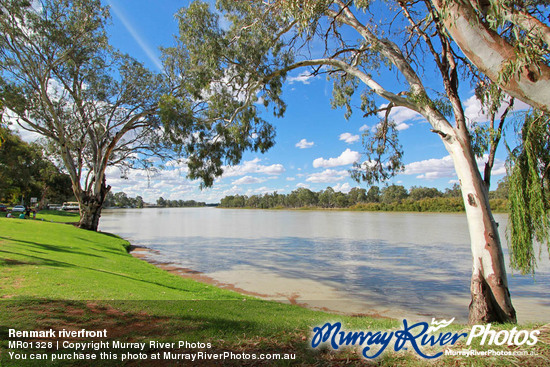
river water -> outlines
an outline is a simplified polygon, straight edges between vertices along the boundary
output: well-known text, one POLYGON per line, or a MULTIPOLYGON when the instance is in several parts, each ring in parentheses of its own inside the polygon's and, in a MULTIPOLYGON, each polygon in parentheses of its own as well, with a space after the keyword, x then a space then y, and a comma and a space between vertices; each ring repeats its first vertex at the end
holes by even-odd
MULTIPOLYGON (((467 319, 471 265, 471 255, 465 214, 317 211, 253 210, 208 208, 171 208, 167 209, 130 209, 104 210, 99 229, 120 235, 134 244, 156 250, 151 256, 157 261, 198 271, 219 282, 260 294, 265 298, 306 304, 311 307, 350 313, 376 314, 400 318, 429 317, 467 319)), ((547 252, 543 250, 535 278, 509 272, 509 286, 519 322, 533 321, 550 322, 550 263, 547 252)), ((505 231, 507 215, 496 215, 508 263, 505 231)))

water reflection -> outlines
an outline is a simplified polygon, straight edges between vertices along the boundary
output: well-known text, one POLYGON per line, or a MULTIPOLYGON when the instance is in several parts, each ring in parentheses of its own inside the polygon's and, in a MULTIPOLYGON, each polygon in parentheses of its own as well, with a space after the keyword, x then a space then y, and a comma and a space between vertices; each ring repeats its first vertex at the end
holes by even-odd
MULTIPOLYGON (((354 312, 370 309, 399 311, 399 318, 404 311, 414 315, 466 318, 469 299, 469 282, 471 271, 471 256, 466 222, 463 214, 370 213, 307 211, 275 211, 204 209, 161 209, 105 211, 101 225, 102 230, 117 233, 137 245, 142 245, 159 251, 155 259, 202 272, 222 282, 232 283, 243 289, 280 297, 299 296, 299 301, 310 303, 308 298, 327 299, 327 305, 317 302, 319 306, 340 309, 352 307, 354 312)), ((532 320, 546 321, 550 310, 549 298, 550 270, 548 259, 544 258, 540 263, 535 283, 531 277, 515 275, 509 279, 513 300, 521 321, 532 320)), ((506 216, 498 216, 501 230, 505 229, 506 216)))

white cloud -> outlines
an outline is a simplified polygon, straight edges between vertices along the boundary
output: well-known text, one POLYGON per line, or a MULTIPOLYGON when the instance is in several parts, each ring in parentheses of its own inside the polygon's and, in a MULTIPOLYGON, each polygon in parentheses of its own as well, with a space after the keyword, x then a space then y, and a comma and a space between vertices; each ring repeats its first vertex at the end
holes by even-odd
POLYGON ((311 80, 312 79, 316 77, 311 74, 311 73, 307 71, 302 71, 299 75, 294 77, 292 76, 287 77, 287 83, 288 81, 290 85, 296 82, 300 82, 304 84, 310 84, 311 80))
MULTIPOLYGON (((418 113, 417 112, 402 106, 393 107, 388 118, 396 123, 397 127, 398 126, 407 121, 411 121, 422 120, 423 116, 418 113)), ((385 111, 378 112, 379 117, 383 118, 385 115, 385 111)), ((384 108, 388 106, 388 104, 382 104, 379 108, 384 108)), ((405 124, 407 129, 411 125, 405 124)))
POLYGON ((265 182, 265 179, 258 178, 250 176, 245 176, 232 182, 233 185, 237 185, 250 184, 265 182))
POLYGON ((453 163, 450 155, 449 155, 439 159, 434 158, 415 162, 406 165, 405 168, 404 174, 409 175, 418 175, 415 177, 422 179, 434 179, 446 177, 454 177, 456 176, 453 163))
MULTIPOLYGON (((29 131, 23 128, 17 123, 12 123, 14 124, 10 125, 10 130, 14 132, 24 141, 29 143, 31 142, 35 142, 40 139, 44 137, 43 136, 37 132, 29 131)), ((5 116, 8 121, 13 117, 9 115, 10 111, 8 110, 9 111, 5 111, 5 116)), ((12 121, 15 121, 16 119, 14 116, 12 121)))
POLYGON ((314 142, 309 142, 305 139, 301 139, 295 146, 301 149, 306 149, 312 147, 314 144, 314 142))
POLYGON ((289 181, 293 181, 296 179, 293 177, 287 177, 286 180, 289 181))
POLYGON ((366 124, 362 125, 359 129, 360 132, 362 132, 370 129, 371 128, 367 125, 366 124))
POLYGON ((283 165, 279 164, 267 165, 269 166, 258 164, 261 160, 258 158, 252 159, 254 160, 244 162, 240 165, 234 166, 223 166, 224 172, 223 177, 227 177, 242 176, 252 173, 261 173, 269 175, 277 175, 281 174, 286 171, 283 165))
MULTIPOLYGON (((481 103, 474 94, 463 103, 464 107, 464 113, 467 119, 470 123, 479 122, 484 122, 489 121, 489 115, 485 112, 483 110, 481 103)), ((530 106, 521 101, 516 99, 512 110, 515 111, 525 110, 530 108, 530 106)), ((505 98, 505 101, 498 110, 496 115, 496 119, 499 120, 504 112, 508 105, 505 98)))
POLYGON ((318 158, 313 161, 313 167, 317 168, 321 167, 325 168, 332 167, 348 165, 352 164, 356 162, 360 159, 361 154, 355 151, 351 151, 348 147, 338 158, 332 158, 326 159, 322 158, 318 158))
MULTIPOLYGON (((417 175, 416 178, 421 179, 431 180, 443 178, 448 178, 455 179, 456 175, 453 162, 451 156, 449 155, 439 159, 430 159, 414 162, 406 165, 404 173, 406 175, 417 175)), ((492 174, 496 176, 506 173, 505 162, 495 158, 492 174)), ((484 154, 484 157, 477 159, 478 169, 482 171, 487 160, 488 156, 484 154)))
POLYGON ((311 186, 304 183, 299 183, 295 186, 298 188, 305 188, 309 189, 310 187, 311 186))
POLYGON ((333 182, 340 181, 347 178, 349 175, 346 170, 335 171, 337 170, 326 169, 325 171, 318 173, 313 173, 305 180, 309 182, 322 183, 333 182))
POLYGON ((350 133, 347 132, 345 133, 340 134, 339 139, 340 140, 344 141, 349 144, 352 144, 358 141, 360 137, 358 136, 360 135, 354 135, 350 133))
POLYGON ((341 184, 334 185, 333 188, 335 192, 349 193, 351 189, 351 187, 348 182, 341 184))
POLYGON ((411 125, 403 122, 402 122, 398 124, 397 123, 396 130, 400 131, 408 129, 411 125))

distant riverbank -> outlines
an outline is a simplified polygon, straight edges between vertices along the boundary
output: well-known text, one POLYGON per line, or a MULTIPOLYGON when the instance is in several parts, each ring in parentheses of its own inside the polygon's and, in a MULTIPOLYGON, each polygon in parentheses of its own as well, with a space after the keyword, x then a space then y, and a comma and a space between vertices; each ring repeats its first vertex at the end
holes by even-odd
MULTIPOLYGON (((387 203, 380 202, 372 203, 360 203, 347 207, 340 207, 336 206, 330 207, 317 206, 313 205, 295 206, 284 206, 280 205, 264 208, 260 206, 232 206, 220 205, 219 208, 240 209, 262 209, 285 210, 329 210, 352 211, 389 212, 415 212, 452 213, 465 212, 464 205, 462 198, 428 198, 419 200, 405 199, 399 202, 387 203)), ((508 200, 504 199, 490 199, 491 210, 496 213, 508 213, 508 200)))

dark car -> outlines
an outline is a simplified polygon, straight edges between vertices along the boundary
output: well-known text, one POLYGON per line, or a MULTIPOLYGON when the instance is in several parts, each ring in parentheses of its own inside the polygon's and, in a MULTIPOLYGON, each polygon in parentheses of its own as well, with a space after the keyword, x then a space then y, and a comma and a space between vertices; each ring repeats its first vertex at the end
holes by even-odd
POLYGON ((6 212, 7 210, 7 206, 3 204, 0 204, 0 212, 6 212))

